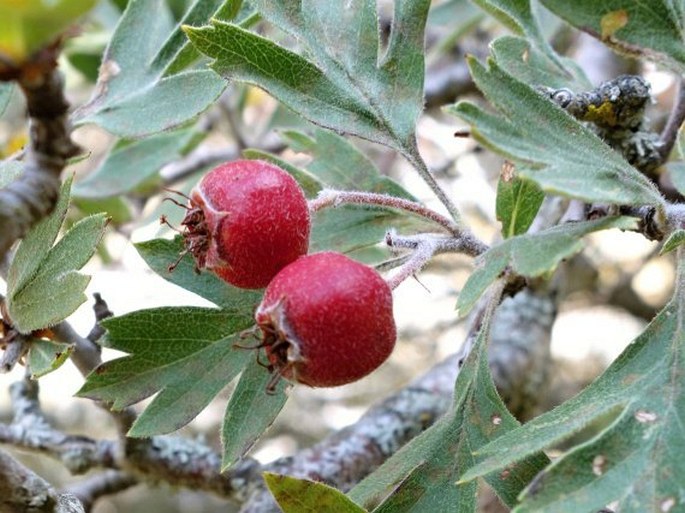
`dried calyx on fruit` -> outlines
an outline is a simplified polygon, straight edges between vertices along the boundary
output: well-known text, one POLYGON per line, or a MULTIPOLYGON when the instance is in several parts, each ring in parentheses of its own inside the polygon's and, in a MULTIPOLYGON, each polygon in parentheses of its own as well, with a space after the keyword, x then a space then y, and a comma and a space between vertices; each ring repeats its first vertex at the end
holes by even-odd
POLYGON ((257 160, 239 160, 220 165, 208 173, 191 192, 186 214, 182 222, 185 252, 193 254, 197 269, 209 269, 225 281, 240 288, 255 289, 265 287, 281 269, 307 252, 310 227, 310 218, 307 202, 299 185, 288 173, 273 164, 257 160))
POLYGON ((372 268, 338 253, 323 252, 302 257, 281 270, 267 288, 262 301, 256 312, 256 320, 263 333, 263 342, 270 369, 274 374, 267 390, 272 391, 281 377, 314 387, 331 387, 353 382, 369 374, 383 363, 392 352, 397 337, 393 315, 391 290, 381 276, 372 268))

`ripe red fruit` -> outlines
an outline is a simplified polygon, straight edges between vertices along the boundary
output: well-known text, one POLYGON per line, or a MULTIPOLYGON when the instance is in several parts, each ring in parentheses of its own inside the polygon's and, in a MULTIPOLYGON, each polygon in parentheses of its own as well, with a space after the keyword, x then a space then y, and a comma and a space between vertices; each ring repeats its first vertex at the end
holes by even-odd
POLYGON ((282 268, 307 252, 310 227, 310 217, 307 203, 301 188, 291 176, 280 168, 267 162, 256 160, 239 160, 220 165, 208 173, 191 192, 189 209, 182 223, 185 227, 184 240, 186 251, 193 255, 198 269, 207 268, 215 273, 226 282, 241 288, 254 289, 265 287, 282 268))
POLYGON ((280 377, 314 387, 330 387, 346 384, 360 379, 380 366, 392 352, 396 337, 392 306, 392 294, 387 284, 375 270, 338 253, 323 252, 302 257, 280 271, 266 289, 263 299, 256 312, 256 320, 263 333, 263 343, 270 366, 275 374, 271 384, 271 390, 280 377))

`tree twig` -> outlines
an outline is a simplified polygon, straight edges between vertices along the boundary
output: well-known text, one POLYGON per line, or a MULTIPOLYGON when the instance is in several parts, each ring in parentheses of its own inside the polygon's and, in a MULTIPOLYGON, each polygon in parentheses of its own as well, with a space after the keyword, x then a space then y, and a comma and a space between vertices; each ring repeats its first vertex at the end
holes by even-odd
POLYGON ((680 79, 678 86, 678 93, 673 107, 671 111, 667 122, 660 135, 660 144, 659 151, 663 162, 666 162, 672 150, 678 135, 679 130, 685 118, 685 79, 680 79))
POLYGON ((116 456, 116 443, 105 440, 95 440, 82 436, 65 434, 50 425, 40 408, 38 400, 38 382, 26 378, 11 385, 10 390, 14 415, 12 423, 8 425, 0 424, 0 443, 8 444, 17 447, 46 455, 59 461, 73 474, 83 473, 95 467, 114 467, 116 456))
POLYGON ((0 373, 6 373, 10 372, 29 350, 29 345, 27 336, 23 335, 12 329, 0 341, 4 343, 4 350, 0 358, 0 373))
POLYGON ((95 302, 93 306, 93 311, 95 315, 95 322, 93 327, 86 338, 95 344, 101 337, 105 331, 100 322, 105 319, 114 316, 113 312, 109 310, 109 308, 106 302, 99 293, 94 293, 93 296, 95 302))
POLYGON ((127 473, 119 471, 110 470, 95 475, 67 488, 66 491, 79 499, 86 513, 89 513, 97 500, 101 497, 108 495, 112 495, 136 485, 139 481, 127 473))
POLYGON ((69 158, 76 155, 80 149, 71 140, 67 112, 69 106, 63 93, 63 79, 54 66, 41 73, 19 77, 18 83, 26 98, 30 121, 30 139, 24 162, 24 170, 18 179, 0 191, 0 256, 4 255, 16 240, 23 237, 35 224, 49 214, 56 204, 60 187, 60 175, 69 158))
POLYGON ((6 452, 0 449, 0 512, 15 513, 85 513, 80 501, 74 495, 66 493, 59 495, 49 483, 13 458, 6 452))

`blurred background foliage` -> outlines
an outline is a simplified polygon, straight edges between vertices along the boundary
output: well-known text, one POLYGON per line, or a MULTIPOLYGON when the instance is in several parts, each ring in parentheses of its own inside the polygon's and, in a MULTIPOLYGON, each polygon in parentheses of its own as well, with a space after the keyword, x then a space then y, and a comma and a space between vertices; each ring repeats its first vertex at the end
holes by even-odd
MULTIPOLYGON (((177 226, 184 212, 169 202, 161 202, 166 186, 186 193, 207 169, 250 148, 253 156, 265 152, 303 169, 313 164, 322 133, 257 88, 231 82, 214 105, 194 121, 148 138, 119 138, 90 123, 79 127, 73 137, 88 152, 67 170, 75 175, 74 206, 69 213, 70 223, 104 208, 113 219, 94 259, 86 268, 94 275, 88 292, 100 292, 117 315, 144 307, 208 303, 160 279, 150 271, 130 243, 172 234, 157 221, 162 214, 177 226), (305 132, 315 143, 309 147, 297 136, 305 132)), ((596 377, 669 299, 675 279, 672 255, 659 256, 657 246, 638 234, 609 232, 591 235, 587 249, 569 263, 566 272, 573 275, 562 292, 559 315, 552 334, 553 380, 541 399, 540 411, 548 409, 571 396, 596 377)), ((397 389, 460 347, 466 328, 454 313, 455 298, 471 270, 470 258, 450 255, 436 258, 416 280, 408 280, 395 292, 396 317, 400 332, 398 347, 389 362, 365 381, 334 389, 316 390, 296 386, 283 413, 253 453, 264 462, 295 451, 356 420, 369 404, 397 389)), ((507 30, 466 0, 434 0, 427 27, 426 109, 419 122, 419 145, 423 156, 461 208, 471 226, 484 241, 498 238, 499 226, 495 216, 495 195, 502 160, 467 138, 453 136, 465 127, 440 108, 465 97, 484 105, 470 78, 463 57, 469 53, 483 59, 488 53, 488 43, 507 30)), ((619 57, 595 40, 563 24, 542 10, 544 33, 559 53, 569 57, 581 66, 594 85, 625 72, 644 74, 651 83, 654 100, 647 115, 655 131, 663 126, 676 91, 670 75, 652 66, 619 57)), ((82 25, 80 33, 67 41, 60 65, 67 79, 67 94, 73 106, 84 105, 92 94, 105 48, 126 4, 126 0, 100 0, 82 25)), ((99 437, 114 437, 108 418, 87 400, 71 398, 82 380, 71 367, 44 378, 41 397, 57 426, 65 431, 99 437)), ((163 484, 154 490, 141 485, 97 503, 96 513, 230 512, 234 506, 200 492, 170 489, 163 484)), ((430 192, 395 151, 352 138, 350 142, 373 162, 381 176, 391 178, 420 200, 440 209, 430 192)), ((4 88, 0 93, 0 159, 19 153, 28 138, 22 95, 4 88)), ((218 450, 221 419, 228 392, 224 392, 181 433, 202 438, 218 450)), ((22 460, 58 485, 73 479, 59 465, 41 457, 19 454, 22 460)), ((239 18, 287 46, 297 43, 276 29, 250 17, 248 2, 239 18)), ((11 418, 7 385, 22 374, 19 368, 13 374, 0 376, 0 421, 11 418)), ((175 21, 183 20, 192 0, 167 0, 164 15, 175 21)), ((90 305, 85 305, 70 319, 76 328, 86 332, 92 323, 90 305)), ((391 2, 379 1, 381 25, 387 28, 391 2)), ((355 252, 357 258, 375 260, 377 248, 371 245, 355 252)), ((483 498, 483 511, 498 511, 496 503, 483 498)), ((203 70, 207 62, 196 55, 191 67, 203 70)), ((386 228, 380 225, 368 235, 376 239, 386 228)), ((597 425, 578 436, 589 437, 597 425)))

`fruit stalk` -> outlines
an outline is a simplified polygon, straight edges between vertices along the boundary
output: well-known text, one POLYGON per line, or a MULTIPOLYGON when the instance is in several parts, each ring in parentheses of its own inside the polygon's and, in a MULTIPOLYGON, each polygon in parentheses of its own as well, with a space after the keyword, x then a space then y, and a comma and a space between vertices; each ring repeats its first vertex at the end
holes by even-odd
POLYGON ((446 237, 441 235, 428 233, 409 236, 402 236, 391 230, 386 233, 385 242, 387 246, 393 249, 408 249, 412 251, 408 259, 401 264, 393 276, 387 280, 389 287, 393 290, 407 278, 413 276, 421 270, 434 255, 442 253, 461 253, 475 257, 487 251, 488 247, 476 238, 468 235, 457 237, 446 237))
POLYGON ((458 224, 436 212, 416 202, 401 198, 384 194, 356 191, 345 191, 329 189, 324 189, 319 194, 317 198, 309 202, 309 206, 310 212, 314 213, 326 207, 335 207, 345 204, 356 204, 388 207, 407 211, 425 218, 433 222, 447 230, 451 234, 458 235, 462 233, 462 229, 458 224))

